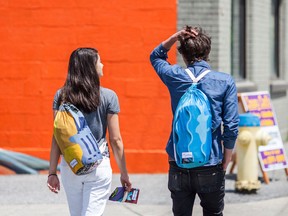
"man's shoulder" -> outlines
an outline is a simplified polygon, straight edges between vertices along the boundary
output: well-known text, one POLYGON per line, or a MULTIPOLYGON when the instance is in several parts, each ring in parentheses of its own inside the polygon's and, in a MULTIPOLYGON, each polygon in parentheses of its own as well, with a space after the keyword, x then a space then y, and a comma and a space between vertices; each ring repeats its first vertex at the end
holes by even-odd
POLYGON ((173 64, 175 65, 171 65, 172 70, 183 71, 186 69, 178 64, 173 64))
POLYGON ((230 80, 234 78, 229 74, 230 73, 224 72, 211 70, 210 75, 211 73, 212 78, 214 75, 214 78, 222 80, 230 80))
POLYGON ((181 74, 185 73, 185 69, 181 66, 177 64, 172 64, 174 65, 169 65, 169 67, 164 67, 166 68, 162 70, 162 75, 165 75, 166 77, 175 78, 179 77, 179 74, 181 77, 181 74))

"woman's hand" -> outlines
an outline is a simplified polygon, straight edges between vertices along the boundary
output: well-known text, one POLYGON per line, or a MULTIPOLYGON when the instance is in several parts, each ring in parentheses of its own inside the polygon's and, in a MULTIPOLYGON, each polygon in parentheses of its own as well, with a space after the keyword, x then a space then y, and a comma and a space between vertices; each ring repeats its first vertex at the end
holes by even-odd
POLYGON ((52 191, 50 192, 53 192, 57 194, 59 190, 60 192, 60 182, 58 176, 55 174, 52 175, 49 175, 48 177, 47 184, 48 188, 52 191))
POLYGON ((132 185, 129 179, 129 178, 128 174, 121 174, 120 179, 122 186, 125 187, 126 191, 130 191, 132 187, 132 185))

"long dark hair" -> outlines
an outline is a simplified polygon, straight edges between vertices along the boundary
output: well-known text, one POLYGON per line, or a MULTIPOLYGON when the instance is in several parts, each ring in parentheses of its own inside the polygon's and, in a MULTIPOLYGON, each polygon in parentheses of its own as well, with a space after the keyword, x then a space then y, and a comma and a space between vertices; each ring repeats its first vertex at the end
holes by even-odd
POLYGON ((67 77, 64 85, 59 96, 58 105, 64 102, 69 102, 76 106, 77 108, 86 113, 89 113, 96 110, 96 109, 100 104, 100 83, 99 76, 96 70, 96 65, 98 58, 98 51, 93 48, 78 48, 72 52, 70 57, 67 77))
POLYGON ((193 64, 195 62, 203 60, 207 61, 209 60, 209 56, 211 49, 211 37, 210 37, 205 33, 201 27, 196 27, 186 26, 185 29, 186 31, 191 32, 192 29, 199 33, 196 37, 186 37, 180 36, 178 39, 180 43, 180 45, 178 48, 179 53, 182 54, 189 64, 193 64))

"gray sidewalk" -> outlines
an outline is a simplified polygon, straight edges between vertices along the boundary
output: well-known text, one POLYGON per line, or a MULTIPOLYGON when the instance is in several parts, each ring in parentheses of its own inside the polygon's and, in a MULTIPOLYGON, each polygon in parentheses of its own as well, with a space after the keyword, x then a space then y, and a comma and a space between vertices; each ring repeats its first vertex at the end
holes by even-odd
MULTIPOLYGON (((284 198, 278 198, 269 200, 247 203, 231 204, 227 204, 224 211, 224 215, 233 216, 251 216, 249 215, 258 216, 288 216, 288 198, 286 197, 284 198)), ((20 204, 16 205, 0 205, 1 216, 65 216, 69 214, 66 204, 20 204)), ((104 216, 168 216, 172 216, 171 209, 170 205, 147 205, 139 204, 135 205, 123 204, 112 204, 108 203, 104 216)), ((199 205, 196 205, 194 208, 193 215, 198 216, 202 215, 201 209, 199 205)))
MULTIPOLYGON (((46 186, 47 175, 14 175, 4 176, 0 176, 0 216, 52 216, 62 216, 69 215, 64 190, 62 189, 59 194, 54 194, 49 191, 46 186)), ((288 216, 288 184, 284 170, 278 170, 268 173, 271 181, 268 185, 262 183, 260 190, 255 194, 243 194, 235 193, 234 186, 236 175, 227 175, 226 186, 226 203, 224 213, 225 215, 240 216, 246 215, 261 216, 288 216)), ((139 215, 148 216, 172 216, 171 209, 171 201, 169 192, 167 188, 167 174, 134 174, 129 176, 134 186, 141 189, 138 204, 117 203, 109 201, 104 216, 135 216, 139 215)), ((113 174, 112 190, 119 185, 119 174, 113 174)), ((198 198, 192 215, 202 215, 198 198)))

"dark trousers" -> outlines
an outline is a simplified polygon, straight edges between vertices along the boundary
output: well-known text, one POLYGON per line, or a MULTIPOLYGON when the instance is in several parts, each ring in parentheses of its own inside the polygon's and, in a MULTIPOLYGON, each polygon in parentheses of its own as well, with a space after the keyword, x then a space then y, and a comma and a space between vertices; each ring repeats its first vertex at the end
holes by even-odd
POLYGON ((222 165, 219 165, 207 167, 199 167, 191 169, 184 169, 177 166, 175 162, 170 161, 168 187, 171 193, 171 197, 173 202, 173 212, 174 216, 191 216, 195 199, 197 193, 201 201, 200 204, 203 209, 203 216, 210 216, 214 215, 221 216, 223 215, 224 204, 225 186, 225 173, 223 170, 222 165))

